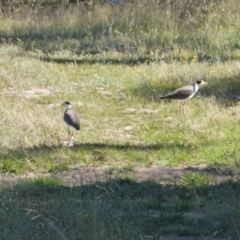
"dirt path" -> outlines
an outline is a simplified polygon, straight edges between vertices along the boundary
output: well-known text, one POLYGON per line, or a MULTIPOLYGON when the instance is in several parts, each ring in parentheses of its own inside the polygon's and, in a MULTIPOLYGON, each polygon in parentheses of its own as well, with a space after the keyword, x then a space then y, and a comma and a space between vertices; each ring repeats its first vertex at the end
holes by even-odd
POLYGON ((202 167, 184 168, 179 167, 175 168, 170 167, 152 168, 136 168, 130 171, 126 170, 112 170, 107 167, 75 167, 77 166, 68 169, 68 170, 55 173, 39 173, 33 172, 22 175, 6 174, 0 174, 0 184, 13 184, 17 183, 21 179, 34 178, 44 176, 54 176, 58 178, 62 181, 64 185, 69 186, 75 186, 89 184, 93 184, 100 181, 100 182, 105 181, 110 178, 113 178, 117 176, 122 177, 129 177, 137 181, 152 180, 157 182, 161 182, 167 179, 171 180, 178 179, 183 177, 187 174, 201 174, 211 176, 213 184, 217 184, 228 179, 232 178, 232 172, 230 169, 212 170, 207 169, 202 167))

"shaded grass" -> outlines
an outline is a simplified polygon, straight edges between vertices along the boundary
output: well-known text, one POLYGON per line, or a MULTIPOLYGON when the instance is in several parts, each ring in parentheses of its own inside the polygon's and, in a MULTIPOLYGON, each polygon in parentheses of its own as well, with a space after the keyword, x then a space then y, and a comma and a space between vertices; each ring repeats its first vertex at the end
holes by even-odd
POLYGON ((0 215, 2 239, 14 239, 19 238, 36 239, 51 238, 62 239, 146 239, 150 238, 161 239, 169 235, 169 239, 174 236, 212 236, 230 239, 238 234, 239 216, 238 202, 239 196, 239 182, 228 181, 217 185, 211 185, 206 175, 206 181, 199 181, 199 177, 203 179, 203 175, 192 175, 191 179, 197 180, 189 185, 186 181, 179 181, 172 184, 171 180, 166 184, 162 185, 152 181, 142 181, 138 182, 133 179, 119 178, 113 178, 105 182, 73 187, 74 188, 64 187, 54 178, 48 177, 22 181, 10 188, 6 186, 1 189, 1 200, 0 215))

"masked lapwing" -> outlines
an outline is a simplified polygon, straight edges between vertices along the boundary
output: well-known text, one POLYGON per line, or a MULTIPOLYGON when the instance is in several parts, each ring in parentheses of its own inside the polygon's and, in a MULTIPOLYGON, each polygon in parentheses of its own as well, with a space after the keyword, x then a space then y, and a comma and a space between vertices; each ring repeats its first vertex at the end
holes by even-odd
POLYGON ((68 146, 71 142, 72 138, 74 134, 74 129, 73 131, 71 134, 70 127, 71 127, 78 131, 79 129, 80 131, 80 122, 79 117, 76 112, 72 109, 71 103, 69 101, 65 101, 64 103, 66 108, 64 114, 63 119, 66 124, 68 127, 68 146))
POLYGON ((191 85, 186 86, 179 88, 174 91, 170 93, 160 97, 160 99, 180 100, 182 100, 182 107, 184 107, 185 102, 189 99, 190 99, 196 94, 200 87, 200 85, 204 85, 207 84, 206 82, 202 80, 199 80, 197 81, 191 85))

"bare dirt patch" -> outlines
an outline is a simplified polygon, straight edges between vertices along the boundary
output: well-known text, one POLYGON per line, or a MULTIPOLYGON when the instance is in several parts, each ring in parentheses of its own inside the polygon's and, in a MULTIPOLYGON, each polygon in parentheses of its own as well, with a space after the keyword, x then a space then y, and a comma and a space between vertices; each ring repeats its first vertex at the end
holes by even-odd
POLYGON ((31 88, 33 89, 28 90, 23 92, 23 95, 28 98, 43 96, 51 95, 52 93, 53 92, 49 89, 31 88))
POLYGON ((170 167, 140 168, 134 168, 133 170, 117 169, 113 169, 106 167, 79 167, 75 166, 70 168, 67 170, 54 173, 47 172, 43 173, 32 172, 25 174, 21 175, 7 174, 0 174, 0 184, 6 183, 10 184, 14 184, 23 179, 29 179, 37 177, 53 176, 61 180, 64 185, 69 186, 77 186, 89 184, 94 184, 97 182, 102 182, 106 181, 111 178, 118 177, 128 177, 140 182, 141 181, 153 180, 159 183, 164 184, 165 180, 172 180, 181 178, 188 174, 207 174, 212 176, 212 184, 218 184, 222 182, 232 178, 232 173, 230 169, 215 170, 213 171, 206 168, 186 168, 178 167, 174 168, 170 167))
POLYGON ((27 98, 31 98, 43 96, 47 96, 52 94, 52 90, 47 88, 45 89, 38 88, 34 88, 27 90, 24 91, 20 93, 21 92, 19 92, 13 88, 7 88, 3 90, 3 93, 6 95, 18 95, 20 94, 27 98))

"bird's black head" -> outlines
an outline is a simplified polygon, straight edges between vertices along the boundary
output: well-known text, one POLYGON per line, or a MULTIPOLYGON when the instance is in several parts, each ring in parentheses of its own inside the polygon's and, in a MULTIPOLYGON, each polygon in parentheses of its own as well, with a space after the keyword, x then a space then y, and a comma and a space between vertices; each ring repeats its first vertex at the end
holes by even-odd
POLYGON ((199 85, 201 85, 202 81, 203 80, 199 80, 195 82, 199 85))
POLYGON ((204 85, 209 84, 203 80, 198 80, 197 82, 196 80, 196 84, 200 85, 204 85))
POLYGON ((68 101, 63 102, 68 105, 70 105, 72 104, 68 101))

